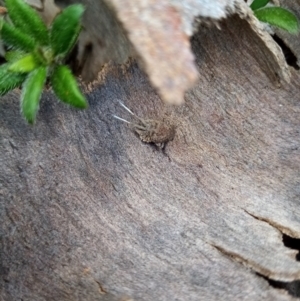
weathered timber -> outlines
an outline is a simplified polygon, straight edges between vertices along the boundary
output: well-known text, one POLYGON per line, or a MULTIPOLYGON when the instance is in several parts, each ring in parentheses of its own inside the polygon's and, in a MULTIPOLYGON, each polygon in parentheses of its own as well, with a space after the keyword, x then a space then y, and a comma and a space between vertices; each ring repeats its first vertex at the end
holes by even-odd
POLYGON ((195 87, 185 94, 185 104, 179 107, 166 107, 157 95, 144 74, 133 61, 123 68, 111 64, 102 69, 98 81, 87 90, 89 110, 79 112, 58 103, 51 91, 44 93, 37 122, 34 127, 27 126, 20 116, 18 99, 19 93, 14 91, 1 99, 0 114, 0 215, 1 224, 0 296, 4 301, 19 300, 103 300, 112 296, 128 296, 135 300, 295 300, 287 291, 270 286, 267 280, 290 282, 300 279, 300 263, 296 261, 297 250, 286 247, 282 240, 284 234, 296 241, 300 238, 300 204, 299 199, 300 177, 299 100, 300 76, 295 70, 291 70, 291 82, 277 87, 260 67, 261 63, 253 50, 257 45, 248 41, 242 30, 248 23, 234 16, 220 24, 222 31, 215 28, 203 28, 192 38, 192 47, 199 73, 199 79, 195 87), (123 115, 117 99, 122 101, 141 118, 171 118, 176 125, 176 134, 163 153, 150 145, 142 143, 126 125, 112 118, 112 114, 123 115))

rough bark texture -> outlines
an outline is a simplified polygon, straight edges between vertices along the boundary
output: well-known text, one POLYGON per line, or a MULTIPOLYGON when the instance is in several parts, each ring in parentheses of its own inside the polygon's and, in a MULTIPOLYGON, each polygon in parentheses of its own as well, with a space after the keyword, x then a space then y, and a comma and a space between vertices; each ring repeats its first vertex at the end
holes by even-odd
MULTIPOLYGON (((217 0, 208 2, 203 0, 196 1, 186 0, 182 1, 154 0, 148 0, 136 3, 131 1, 118 0, 108 1, 96 1, 80 0, 86 7, 86 12, 83 19, 83 25, 84 29, 79 38, 77 58, 78 67, 85 81, 92 81, 105 63, 111 60, 120 63, 125 63, 129 56, 133 56, 137 58, 140 64, 148 75, 150 81, 164 101, 170 104, 178 104, 183 103, 184 93, 195 81, 197 77, 197 71, 190 45, 189 38, 196 29, 198 24, 205 23, 215 27, 219 19, 234 13, 247 20, 251 28, 246 35, 251 43, 258 45, 254 52, 262 68, 275 82, 288 81, 290 76, 281 51, 274 47, 274 43, 270 42, 271 37, 263 31, 263 27, 253 15, 252 11, 243 0, 217 0)), ((61 0, 56 2, 61 6, 79 1, 69 0, 61 0)))
POLYGON ((178 107, 166 107, 154 91, 143 72, 132 62, 122 68, 111 64, 104 67, 97 81, 87 92, 90 108, 82 113, 58 103, 51 92, 44 92, 37 123, 34 127, 28 127, 19 115, 18 91, 1 98, 0 115, 0 206, 1 233, 0 257, 0 298, 5 301, 18 300, 118 300, 117 295, 139 300, 295 300, 296 291, 279 289, 269 285, 268 278, 274 286, 288 288, 287 282, 295 287, 300 279, 300 263, 295 259, 299 250, 300 228, 300 178, 299 99, 300 77, 298 72, 291 70, 291 83, 276 87, 260 66, 264 64, 253 50, 256 44, 248 41, 249 24, 234 15, 220 24, 222 30, 204 27, 192 38, 192 47, 199 73, 198 83, 185 95, 185 105, 178 107), (116 100, 121 100, 140 117, 155 118, 169 117, 176 125, 176 134, 163 153, 151 145, 142 143, 125 124, 112 118, 112 113, 128 119, 128 114, 116 100))
MULTIPOLYGON (((275 81, 279 84, 283 81, 289 81, 290 74, 282 53, 273 41, 269 34, 264 31, 264 27, 254 16, 252 11, 243 0, 216 0, 208 2, 204 0, 186 0, 182 1, 156 0, 148 0, 136 3, 131 1, 117 0, 106 1, 74 0, 59 0, 55 2, 61 7, 80 1, 86 8, 83 20, 83 30, 80 35, 76 55, 72 55, 72 65, 81 75, 86 82, 93 81, 105 63, 112 61, 119 63, 125 63, 131 55, 137 58, 148 76, 150 81, 164 101, 170 104, 181 104, 184 100, 184 92, 197 80, 197 72, 189 41, 190 37, 199 24, 209 24, 213 26, 218 26, 218 20, 234 13, 248 22, 250 27, 243 35, 247 37, 249 44, 258 45, 252 50, 261 68, 275 81)), ((47 24, 60 9, 54 7, 52 2, 45 3, 40 0, 27 0, 33 7, 37 7, 47 24)))

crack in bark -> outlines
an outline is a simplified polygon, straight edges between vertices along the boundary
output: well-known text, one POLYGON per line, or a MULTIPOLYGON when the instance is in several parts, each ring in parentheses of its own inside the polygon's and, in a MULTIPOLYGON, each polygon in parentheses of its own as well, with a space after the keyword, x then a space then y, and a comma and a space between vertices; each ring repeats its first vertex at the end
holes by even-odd
POLYGON ((268 281, 269 285, 275 288, 276 289, 284 289, 290 295, 294 297, 300 297, 300 281, 298 280, 293 281, 289 282, 276 281, 268 278, 263 275, 256 273, 256 275, 268 281))
POLYGON ((243 208, 243 211, 254 218, 260 221, 262 221, 268 224, 276 229, 283 234, 287 235, 296 239, 299 239, 300 237, 298 232, 294 231, 293 230, 282 225, 273 220, 263 217, 255 215, 254 213, 250 212, 243 208))
POLYGON ((280 281, 272 279, 272 275, 271 274, 267 276, 264 273, 256 271, 260 269, 262 271, 263 269, 252 262, 249 261, 244 258, 238 254, 224 249, 224 248, 213 244, 209 244, 215 248, 225 256, 228 258, 245 266, 255 273, 258 276, 268 281, 269 285, 275 288, 276 289, 283 289, 290 295, 294 297, 300 297, 300 280, 286 281, 280 281))
POLYGON ((283 234, 283 236, 282 240, 284 245, 289 248, 294 250, 298 250, 298 254, 296 256, 296 261, 300 261, 300 239, 297 239, 289 236, 285 234, 283 234))
POLYGON ((297 58, 296 56, 291 49, 278 35, 274 34, 272 36, 274 40, 280 47, 281 48, 285 58, 288 65, 292 67, 296 70, 298 70, 300 69, 297 63, 297 58))
MULTIPOLYGON (((268 281, 269 285, 277 289, 282 289, 286 290, 288 294, 294 297, 300 297, 300 280, 282 281, 276 279, 276 275, 272 274, 272 272, 264 269, 256 263, 245 258, 239 254, 225 249, 226 248, 213 244, 209 244, 211 245, 224 255, 229 258, 244 265, 252 270, 257 275, 263 278, 268 281)), ((282 235, 282 241, 285 247, 295 250, 298 250, 298 254, 294 257, 296 261, 300 261, 300 239, 289 236, 284 232, 293 232, 289 230, 273 221, 255 215, 244 209, 243 211, 257 220, 264 222, 273 227, 277 229, 282 235)))

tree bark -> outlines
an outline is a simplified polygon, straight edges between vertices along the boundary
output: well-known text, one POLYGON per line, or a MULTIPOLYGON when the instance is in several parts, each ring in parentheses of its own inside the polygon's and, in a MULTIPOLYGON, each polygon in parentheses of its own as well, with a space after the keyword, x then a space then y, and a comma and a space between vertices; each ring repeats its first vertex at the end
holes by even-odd
POLYGON ((300 228, 299 189, 300 185, 299 94, 299 73, 291 68, 291 82, 276 86, 271 79, 275 76, 261 66, 269 66, 269 57, 257 54, 255 41, 248 39, 248 23, 234 15, 220 24, 221 31, 214 27, 202 28, 191 40, 199 75, 196 85, 186 93, 184 105, 177 107, 165 106, 134 59, 122 67, 110 63, 103 68, 96 82, 86 90, 90 108, 82 112, 73 110, 58 102, 51 91, 44 93, 36 125, 30 128, 19 116, 19 92, 15 91, 2 98, 0 109, 1 156, 0 185, 1 208, 0 283, 2 300, 118 300, 126 297, 139 300, 295 300, 300 277, 299 250, 300 228), (165 116, 176 125, 176 133, 163 152, 153 145, 144 143, 122 122, 111 118, 114 114, 129 120, 133 117, 119 105, 119 99, 139 117, 162 120, 165 116))

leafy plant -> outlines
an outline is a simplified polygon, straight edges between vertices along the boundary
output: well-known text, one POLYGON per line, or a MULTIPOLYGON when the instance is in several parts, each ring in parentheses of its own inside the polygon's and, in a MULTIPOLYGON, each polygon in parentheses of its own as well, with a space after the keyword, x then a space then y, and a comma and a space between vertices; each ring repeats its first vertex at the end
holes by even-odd
POLYGON ((63 65, 65 58, 72 49, 76 42, 81 29, 80 21, 85 8, 79 4, 72 5, 64 9, 53 21, 49 30, 36 11, 24 2, 24 0, 6 0, 5 2, 9 17, 8 21, 1 20, 1 37, 3 42, 10 48, 5 57, 8 62, 0 65, 0 96, 4 95, 11 90, 22 85, 21 102, 21 111, 28 123, 33 124, 35 121, 41 95, 48 78, 54 92, 61 101, 78 108, 82 109, 87 107, 87 101, 79 89, 76 80, 68 66, 63 65))
POLYGON ((254 13, 257 18, 262 22, 269 23, 269 24, 285 30, 293 34, 297 34, 299 31, 299 23, 297 17, 290 11, 283 8, 274 6, 270 7, 265 7, 270 0, 254 0, 250 6, 254 13))

